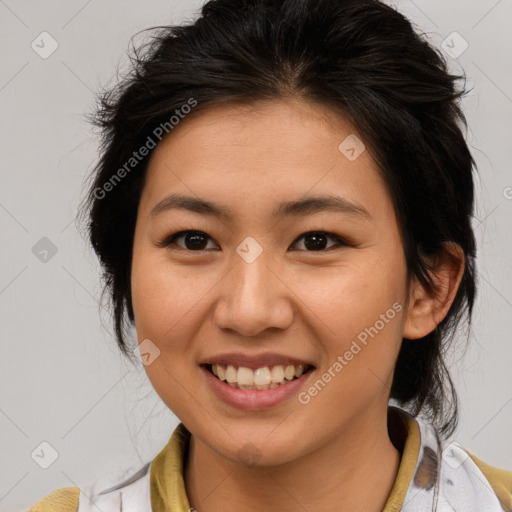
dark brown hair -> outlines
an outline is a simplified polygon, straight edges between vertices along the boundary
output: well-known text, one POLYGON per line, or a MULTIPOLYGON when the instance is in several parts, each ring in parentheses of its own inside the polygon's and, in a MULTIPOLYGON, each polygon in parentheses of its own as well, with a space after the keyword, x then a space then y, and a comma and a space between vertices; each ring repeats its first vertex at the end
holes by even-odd
POLYGON ((380 169, 391 194, 401 231, 409 278, 416 278, 429 289, 434 289, 427 258, 443 250, 443 242, 452 241, 461 246, 466 257, 462 281, 449 312, 435 330, 421 340, 403 340, 394 374, 391 396, 415 415, 421 413, 431 419, 445 437, 453 433, 457 424, 457 396, 443 357, 465 313, 470 323, 476 289, 474 272, 475 242, 471 224, 473 209, 473 160, 462 132, 467 123, 458 103, 465 91, 455 83, 464 76, 449 75, 443 55, 431 46, 403 15, 377 0, 212 0, 203 5, 200 17, 186 25, 153 27, 150 39, 132 51, 130 71, 116 86, 99 94, 99 104, 92 120, 102 133, 100 159, 91 177, 92 183, 81 209, 87 220, 88 237, 102 264, 105 290, 110 292, 117 342, 124 354, 129 355, 125 339, 134 319, 130 291, 131 256, 137 208, 151 151, 135 160, 134 153, 164 129, 170 133, 174 118, 184 115, 183 106, 195 101, 194 113, 222 103, 241 103, 297 97, 329 106, 353 123, 380 169))

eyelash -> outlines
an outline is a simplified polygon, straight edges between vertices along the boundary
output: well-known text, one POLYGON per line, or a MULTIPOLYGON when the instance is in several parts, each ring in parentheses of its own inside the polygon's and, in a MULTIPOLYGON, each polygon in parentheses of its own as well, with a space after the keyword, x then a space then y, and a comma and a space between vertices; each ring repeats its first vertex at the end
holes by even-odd
MULTIPOLYGON (((325 235, 332 240, 336 241, 339 245, 330 247, 326 249, 319 249, 318 251, 310 250, 301 250, 301 252, 318 253, 326 252, 344 247, 352 247, 356 246, 343 238, 333 233, 319 230, 321 231, 309 231, 302 234, 294 240, 293 245, 303 238, 305 235, 319 234, 325 235)), ((168 236, 161 241, 157 243, 157 246, 162 248, 166 247, 167 248, 175 243, 175 240, 180 237, 190 233, 204 235, 211 240, 214 241, 208 234, 202 231, 193 229, 180 229, 180 230, 168 236)), ((210 251, 211 249, 192 250, 178 246, 172 250, 181 250, 193 253, 194 252, 200 253, 206 251, 210 251)))

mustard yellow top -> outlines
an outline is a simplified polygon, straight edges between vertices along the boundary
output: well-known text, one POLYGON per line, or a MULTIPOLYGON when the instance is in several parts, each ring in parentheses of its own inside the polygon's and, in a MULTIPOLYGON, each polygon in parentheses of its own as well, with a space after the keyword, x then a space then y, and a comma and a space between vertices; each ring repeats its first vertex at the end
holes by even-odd
MULTIPOLYGON (((187 498, 183 474, 184 459, 188 446, 190 433, 181 422, 176 428, 166 446, 154 459, 150 475, 152 512, 189 512, 190 506, 187 498)), ((390 419, 394 424, 397 447, 401 453, 401 461, 395 482, 385 506, 383 512, 399 512, 402 506, 417 463, 420 445, 420 431, 418 423, 412 416, 397 408, 389 406, 390 419)), ((467 452, 489 482, 505 511, 512 512, 512 472, 490 466, 480 460, 471 453, 467 452)), ((80 488, 68 487, 53 491, 32 506, 28 512, 77 512, 80 488)))

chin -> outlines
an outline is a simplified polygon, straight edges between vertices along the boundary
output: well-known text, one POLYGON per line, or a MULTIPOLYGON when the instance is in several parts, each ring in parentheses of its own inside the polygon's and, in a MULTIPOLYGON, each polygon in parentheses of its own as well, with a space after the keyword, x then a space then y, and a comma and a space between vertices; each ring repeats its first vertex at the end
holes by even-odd
POLYGON ((267 434, 262 433, 259 437, 252 435, 244 436, 244 440, 233 442, 234 438, 228 437, 228 446, 216 446, 215 451, 223 457, 228 459, 233 462, 249 468, 278 466, 292 461, 302 456, 297 450, 298 445, 288 433, 285 439, 274 438, 271 443, 267 434))

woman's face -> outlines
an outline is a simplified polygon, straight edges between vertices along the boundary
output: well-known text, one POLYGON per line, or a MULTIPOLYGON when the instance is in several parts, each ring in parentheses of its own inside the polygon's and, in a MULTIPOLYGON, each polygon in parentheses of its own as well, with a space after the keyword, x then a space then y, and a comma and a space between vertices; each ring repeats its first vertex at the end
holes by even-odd
POLYGON ((385 417, 395 361, 401 344, 406 311, 406 266, 398 227, 391 199, 368 151, 358 145, 356 129, 322 106, 292 100, 215 108, 184 119, 156 148, 152 155, 138 211, 132 263, 132 295, 138 339, 146 358, 146 371, 158 395, 201 443, 230 460, 270 466, 297 459, 351 432, 361 431, 385 417), (225 378, 257 383, 270 389, 238 389, 210 373, 210 364, 221 363, 225 378), (283 380, 283 375, 300 374, 300 362, 310 367, 299 379, 283 380), (190 229, 201 233, 180 234, 171 241, 172 234, 190 229))

